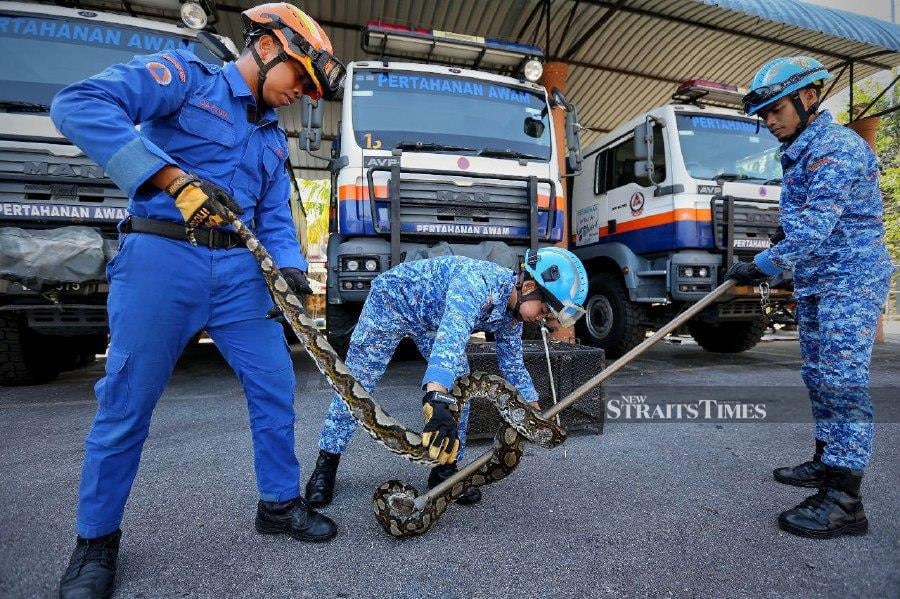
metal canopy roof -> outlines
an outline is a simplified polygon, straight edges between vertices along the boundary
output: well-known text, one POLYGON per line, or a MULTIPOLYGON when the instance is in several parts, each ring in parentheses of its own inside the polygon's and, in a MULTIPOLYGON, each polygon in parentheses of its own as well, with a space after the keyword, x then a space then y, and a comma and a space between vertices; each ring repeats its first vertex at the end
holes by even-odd
MULTIPOLYGON (((820 59, 838 78, 830 91, 837 91, 875 72, 900 64, 900 26, 868 17, 791 0, 306 0, 296 3, 322 24, 334 43, 336 55, 347 62, 365 57, 360 48, 360 29, 367 21, 374 20, 533 43, 543 47, 549 59, 570 63, 566 94, 578 105, 582 123, 594 130, 584 132, 583 141, 587 144, 635 114, 667 102, 678 84, 688 79, 701 78, 747 86, 758 66, 777 56, 804 54, 820 59)), ((239 12, 257 2, 228 0, 217 2, 219 14, 218 30, 241 46, 239 12)), ((292 161, 305 179, 327 177, 323 162, 307 156, 292 145, 292 161)), ((292 107, 282 112, 283 126, 292 134, 299 129, 298 109, 292 107)), ((340 108, 336 103, 326 109, 325 136, 335 133, 340 108)), ((319 154, 328 155, 327 141, 319 154)))

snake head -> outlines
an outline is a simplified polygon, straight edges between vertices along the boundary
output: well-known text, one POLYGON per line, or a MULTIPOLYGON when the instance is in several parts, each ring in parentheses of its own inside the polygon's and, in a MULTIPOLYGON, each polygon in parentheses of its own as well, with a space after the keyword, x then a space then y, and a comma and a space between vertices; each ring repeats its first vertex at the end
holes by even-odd
POLYGON ((373 507, 376 518, 386 532, 396 538, 403 538, 421 535, 428 531, 434 523, 446 509, 448 503, 446 499, 441 497, 419 506, 416 500, 419 494, 416 488, 398 480, 391 480, 383 483, 377 488, 373 496, 373 507))

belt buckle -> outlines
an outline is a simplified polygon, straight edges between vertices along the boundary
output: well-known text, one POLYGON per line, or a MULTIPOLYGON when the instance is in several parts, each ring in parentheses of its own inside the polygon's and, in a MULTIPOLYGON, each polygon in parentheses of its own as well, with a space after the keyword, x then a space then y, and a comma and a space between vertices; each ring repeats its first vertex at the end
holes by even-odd
POLYGON ((217 236, 219 232, 217 229, 208 228, 207 243, 207 247, 211 249, 217 249, 219 244, 218 245, 218 240, 217 236))

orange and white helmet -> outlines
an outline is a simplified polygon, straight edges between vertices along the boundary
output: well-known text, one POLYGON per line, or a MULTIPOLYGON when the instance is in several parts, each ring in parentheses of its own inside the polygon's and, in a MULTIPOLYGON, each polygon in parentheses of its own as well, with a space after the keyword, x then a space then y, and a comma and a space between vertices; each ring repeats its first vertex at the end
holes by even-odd
POLYGON ((260 67, 260 90, 267 71, 280 62, 290 59, 295 60, 304 66, 315 86, 315 93, 308 93, 314 99, 324 98, 330 101, 338 96, 342 88, 346 71, 344 65, 334 56, 331 41, 318 23, 297 7, 287 3, 270 3, 256 6, 242 12, 243 33, 260 67), (263 64, 251 43, 262 34, 272 35, 281 45, 282 51, 274 60, 263 64))

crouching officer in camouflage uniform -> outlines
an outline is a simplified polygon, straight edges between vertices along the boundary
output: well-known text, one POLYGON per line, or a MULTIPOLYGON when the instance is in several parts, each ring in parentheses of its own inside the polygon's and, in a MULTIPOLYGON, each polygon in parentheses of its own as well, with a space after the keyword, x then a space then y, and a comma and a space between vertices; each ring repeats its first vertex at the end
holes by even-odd
POLYGON ((290 184, 285 165, 287 146, 273 107, 290 105, 304 94, 329 100, 339 91, 344 67, 331 56, 331 43, 320 27, 299 9, 287 4, 268 4, 243 12, 248 48, 236 62, 220 67, 203 62, 185 49, 139 57, 61 90, 52 104, 51 115, 59 130, 102 166, 130 198, 129 217, 120 224, 120 248, 108 268, 111 341, 104 376, 95 387, 99 407, 87 441, 78 503, 76 548, 59 587, 61 597, 104 597, 112 594, 123 515, 153 411, 181 351, 197 331, 208 332, 243 385, 249 408, 259 499, 255 527, 262 533, 283 533, 304 541, 327 541, 337 534, 334 522, 309 508, 299 492, 300 471, 294 448, 294 373, 281 326, 264 317, 273 304, 256 261, 234 232, 222 228, 222 205, 243 216, 282 267, 282 273, 297 294, 310 292, 288 204, 290 184))
MULTIPOLYGON (((425 393, 422 400, 425 423, 421 442, 429 448, 430 456, 441 464, 430 471, 427 487, 432 488, 457 472, 457 463, 464 453, 469 403, 459 412, 456 401, 449 393, 457 379, 469 373, 465 347, 473 330, 494 333, 499 366, 503 377, 517 388, 524 399, 537 408, 538 395, 522 360, 522 322, 536 322, 550 314, 569 327, 580 317, 587 292, 587 274, 579 259, 562 248, 550 247, 526 252, 524 268, 516 272, 493 263, 460 256, 445 256, 400 264, 375 279, 351 339, 346 364, 363 387, 371 393, 384 372, 400 340, 409 335, 429 362, 421 385, 425 393)), ((355 420, 335 393, 321 433, 319 459, 306 487, 307 500, 315 507, 328 505, 333 497, 337 464, 356 427, 355 420)), ((473 487, 456 502, 470 505, 481 499, 481 491, 473 487)))
POLYGON ((747 114, 758 115, 782 144, 783 185, 780 202, 780 218, 785 236, 777 244, 757 255, 752 263, 738 263, 730 269, 728 276, 750 284, 792 269, 802 357, 801 375, 808 389, 815 421, 815 451, 813 459, 794 467, 780 468, 773 472, 778 482, 803 487, 818 487, 818 492, 779 516, 780 528, 798 535, 823 538, 844 534, 864 534, 868 527, 859 489, 872 448, 873 416, 869 392, 869 369, 878 315, 885 300, 893 270, 884 242, 883 211, 876 158, 866 142, 851 130, 834 123, 828 111, 817 111, 822 82, 832 77, 821 63, 809 57, 775 59, 760 68, 744 101, 747 114))

